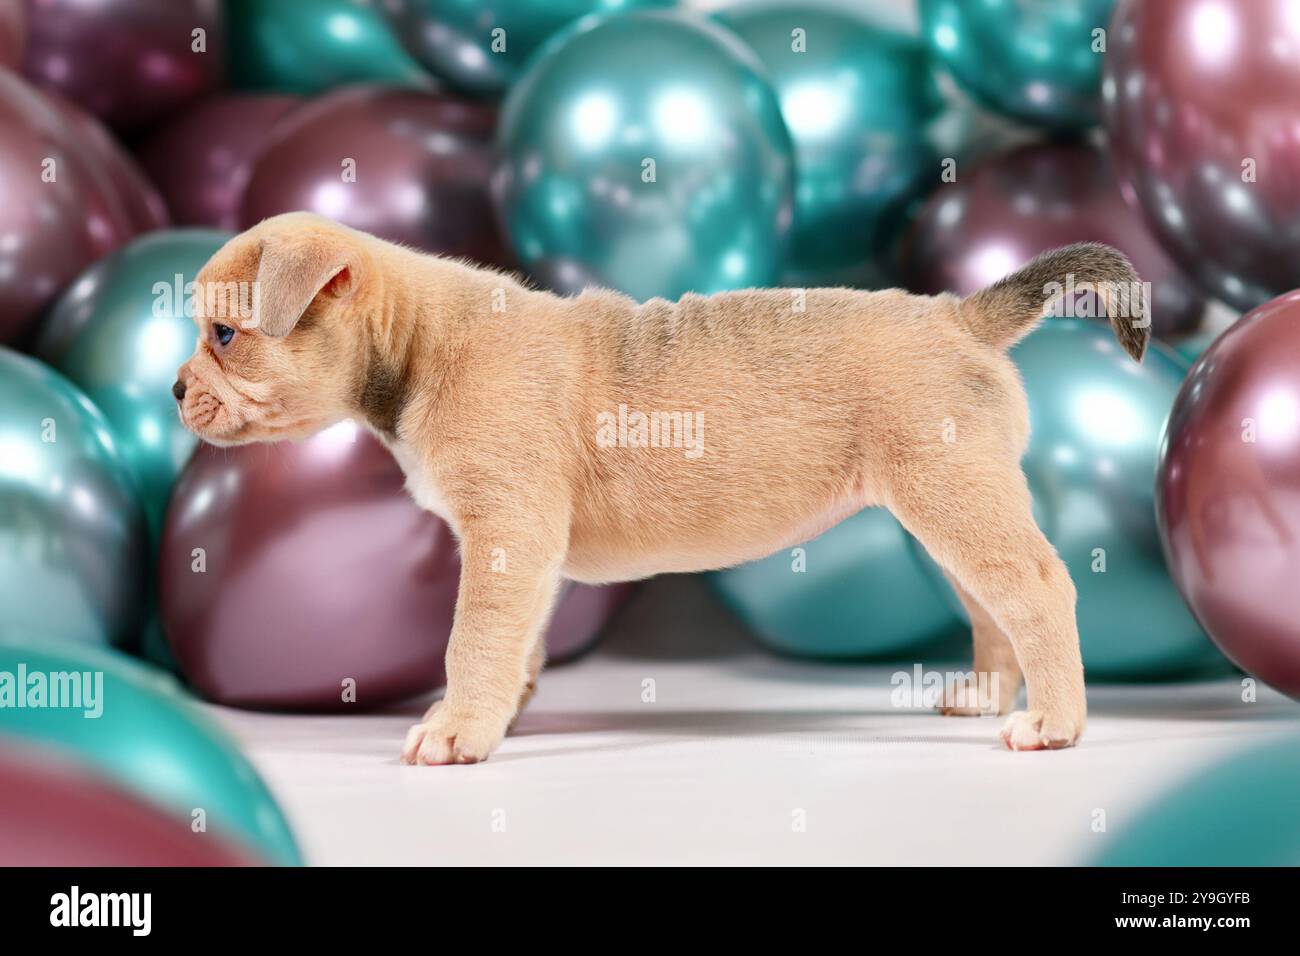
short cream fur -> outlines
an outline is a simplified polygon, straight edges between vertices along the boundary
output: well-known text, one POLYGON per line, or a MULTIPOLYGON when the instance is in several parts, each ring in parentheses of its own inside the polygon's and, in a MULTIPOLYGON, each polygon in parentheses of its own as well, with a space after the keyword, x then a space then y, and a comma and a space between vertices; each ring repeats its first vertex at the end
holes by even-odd
POLYGON ((971 615, 977 671, 999 674, 999 713, 1010 712, 1024 674, 1028 709, 1009 714, 1001 738, 1016 751, 1070 746, 1084 730, 1086 707, 1072 583, 1066 568, 1034 522, 1020 460, 1029 430, 1025 390, 1005 350, 1039 323, 1051 283, 1091 284, 1102 292, 1121 344, 1140 360, 1149 334, 1145 321, 1118 318, 1136 277, 1124 256, 1102 245, 1077 245, 1046 254, 1014 275, 966 299, 844 289, 750 290, 639 303, 604 289, 565 299, 527 286, 506 275, 411 251, 303 212, 271 218, 229 241, 201 271, 196 299, 197 348, 178 374, 181 418, 201 438, 220 444, 300 438, 347 417, 365 422, 392 450, 416 502, 447 520, 460 540, 464 568, 447 661, 446 694, 409 733, 401 754, 406 763, 436 764, 480 762, 497 747, 533 690, 545 656, 542 636, 561 578, 606 582, 725 567, 803 542, 865 506, 887 506, 945 569, 971 615), (228 318, 202 289, 256 282, 252 313, 228 318), (661 425, 656 441, 642 441, 649 418, 661 425), (213 330, 220 324, 236 330, 224 346, 213 330))

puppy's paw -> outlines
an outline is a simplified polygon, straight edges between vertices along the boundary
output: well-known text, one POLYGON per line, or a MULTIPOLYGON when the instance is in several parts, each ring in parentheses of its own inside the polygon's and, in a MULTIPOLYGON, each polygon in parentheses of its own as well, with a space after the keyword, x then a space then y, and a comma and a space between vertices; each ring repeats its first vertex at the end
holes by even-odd
POLYGON ((1008 749, 1018 751, 1067 748, 1074 745, 1083 731, 1083 720, 1059 717, 1032 710, 1014 712, 1008 718, 1001 731, 1001 739, 1008 749))
POLYGON ((473 714, 436 705, 426 714, 423 720, 408 731, 401 755, 401 763, 413 765, 471 764, 486 760, 504 738, 507 721, 502 721, 494 716, 473 714))

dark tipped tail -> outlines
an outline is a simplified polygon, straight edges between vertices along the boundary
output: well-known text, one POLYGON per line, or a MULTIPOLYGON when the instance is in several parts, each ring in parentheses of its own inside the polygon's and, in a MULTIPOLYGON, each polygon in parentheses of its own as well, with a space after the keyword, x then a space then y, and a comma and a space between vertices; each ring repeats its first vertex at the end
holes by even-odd
POLYGON ((979 341, 1000 349, 1008 348, 1036 327, 1050 302, 1074 290, 1095 292, 1104 306, 1119 343, 1136 360, 1141 361, 1150 337, 1150 326, 1148 297, 1138 275, 1126 257, 1114 248, 1098 243, 1078 243, 1043 253, 1021 269, 963 300, 961 310, 962 320, 979 341))

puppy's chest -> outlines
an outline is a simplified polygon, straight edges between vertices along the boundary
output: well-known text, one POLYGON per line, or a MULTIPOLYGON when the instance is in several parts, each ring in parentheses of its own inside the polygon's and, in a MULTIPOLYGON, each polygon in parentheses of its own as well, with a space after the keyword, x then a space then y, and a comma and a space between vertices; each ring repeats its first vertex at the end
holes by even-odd
POLYGON ((385 443, 404 474, 406 479, 405 487, 418 506, 435 514, 456 529, 450 507, 429 470, 409 448, 399 441, 386 441, 385 443))

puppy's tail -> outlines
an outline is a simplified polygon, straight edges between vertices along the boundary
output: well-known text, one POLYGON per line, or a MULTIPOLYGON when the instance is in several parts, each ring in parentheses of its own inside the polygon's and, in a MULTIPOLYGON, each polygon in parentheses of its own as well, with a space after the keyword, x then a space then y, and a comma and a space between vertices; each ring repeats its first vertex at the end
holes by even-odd
POLYGON ((1150 325, 1146 292, 1134 268, 1123 254, 1111 247, 1097 243, 1079 243, 1052 250, 1040 255, 1021 269, 963 300, 960 312, 963 322, 977 339, 1000 350, 1008 348, 1035 328, 1043 317, 1046 307, 1056 299, 1076 291, 1092 290, 1103 303, 1119 343, 1136 361, 1141 361, 1150 337, 1150 325))

